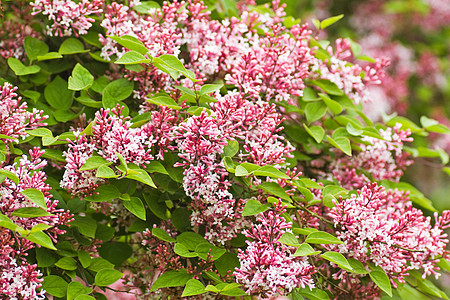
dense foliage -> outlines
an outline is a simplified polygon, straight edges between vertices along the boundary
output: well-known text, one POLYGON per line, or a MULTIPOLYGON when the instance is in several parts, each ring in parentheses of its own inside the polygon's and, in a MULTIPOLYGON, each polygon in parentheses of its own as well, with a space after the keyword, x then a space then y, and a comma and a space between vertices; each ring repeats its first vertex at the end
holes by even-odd
MULTIPOLYGON (((352 18, 366 54, 354 40, 340 37, 328 42, 325 29, 342 19, 342 15, 312 20, 310 25, 285 14, 290 8, 278 1, 259 6, 252 1, 197 1, 177 2, 81 0, 36 0, 32 1, 3 1, 0 28, 0 193, 0 299, 42 299, 49 296, 72 300, 94 299, 263 298, 289 296, 295 299, 425 299, 432 297, 448 298, 434 280, 450 268, 446 229, 450 226, 450 211, 437 212, 431 201, 412 185, 401 180, 405 172, 420 156, 448 171, 448 154, 444 151, 450 128, 429 117, 411 114, 421 125, 393 112, 406 115, 407 82, 413 73, 401 74, 399 53, 378 47, 372 34, 391 40, 397 27, 392 24, 392 32, 376 32, 363 19, 378 1, 368 1, 352 18)), ((441 28, 445 16, 426 23, 425 30, 441 28)), ((431 87, 444 79, 416 76, 431 87)), ((425 55, 422 68, 429 67, 430 56, 425 55)), ((328 2, 321 1, 323 15, 328 2)))

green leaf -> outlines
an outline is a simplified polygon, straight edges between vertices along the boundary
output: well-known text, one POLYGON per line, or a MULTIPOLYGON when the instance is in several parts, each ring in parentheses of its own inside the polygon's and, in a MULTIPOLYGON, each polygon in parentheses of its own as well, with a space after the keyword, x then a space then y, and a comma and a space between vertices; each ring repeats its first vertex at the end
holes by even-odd
POLYGON ((332 251, 329 251, 319 255, 323 258, 329 261, 334 263, 343 269, 349 271, 354 271, 349 263, 345 257, 340 253, 332 251))
POLYGON ((323 29, 324 29, 340 20, 344 17, 344 14, 341 14, 336 16, 330 17, 320 22, 320 28, 323 29))
POLYGON ((310 136, 314 138, 317 143, 320 143, 323 139, 325 132, 323 128, 319 126, 316 126, 308 127, 304 122, 303 125, 305 129, 310 136))
POLYGON ((220 275, 225 276, 229 271, 233 272, 236 268, 240 266, 240 263, 236 253, 229 252, 225 252, 221 257, 216 260, 215 260, 214 264, 216 268, 220 275))
POLYGON ((41 95, 42 94, 36 91, 30 90, 23 90, 25 91, 21 91, 21 94, 26 97, 30 99, 35 103, 38 101, 41 95))
POLYGON ((82 64, 77 63, 74 68, 72 72, 72 76, 69 77, 68 82, 68 89, 71 90, 78 91, 82 90, 86 90, 92 86, 94 79, 94 78, 88 70, 81 65, 82 64))
POLYGON ((24 39, 23 43, 25 50, 26 53, 30 61, 35 61, 39 55, 40 56, 44 55, 49 52, 49 48, 46 43, 34 37, 28 36, 24 39))
POLYGON ((267 176, 273 178, 280 178, 285 179, 289 179, 291 178, 284 173, 274 167, 270 165, 265 165, 267 166, 262 166, 262 167, 254 171, 253 170, 253 175, 258 176, 267 176))
POLYGON ((367 274, 370 272, 368 271, 367 271, 364 265, 359 261, 353 258, 348 258, 347 260, 349 264, 350 264, 352 268, 354 273, 361 274, 367 274))
POLYGON ((196 257, 199 255, 195 252, 191 252, 185 245, 180 243, 176 243, 174 247, 174 252, 178 255, 182 257, 187 257, 189 258, 196 257))
POLYGON ((258 187, 270 194, 274 196, 279 197, 290 202, 293 201, 281 186, 275 182, 265 182, 258 186, 258 187))
POLYGON ((10 171, 2 169, 0 169, 0 175, 6 176, 8 178, 12 181, 17 185, 18 185, 19 181, 19 179, 15 174, 10 171))
POLYGON ((38 263, 38 267, 42 268, 47 267, 53 266, 57 259, 54 253, 54 252, 51 251, 43 247, 37 247, 35 248, 36 252, 36 259, 38 263))
POLYGON ((98 257, 95 258, 93 258, 91 263, 88 269, 94 271, 94 272, 98 272, 101 270, 107 269, 111 269, 115 266, 109 262, 105 259, 98 257))
POLYGON ((62 257, 62 258, 58 260, 55 264, 55 266, 65 270, 76 270, 77 268, 76 260, 70 257, 62 257))
POLYGON ((314 300, 328 300, 330 299, 327 293, 324 291, 317 288, 313 288, 312 290, 308 287, 303 288, 305 289, 299 289, 298 292, 301 295, 307 297, 307 299, 314 300))
POLYGON ((321 244, 342 244, 344 243, 332 235, 326 232, 318 231, 314 232, 313 232, 308 235, 305 241, 306 243, 321 244))
POLYGON ((170 96, 163 94, 156 94, 156 95, 147 100, 147 102, 157 105, 169 107, 169 108, 177 110, 181 109, 181 108, 170 96))
POLYGON ((79 251, 78 254, 78 258, 84 269, 88 267, 92 264, 92 260, 90 254, 84 251, 79 251))
MULTIPOLYGON (((88 295, 81 295, 77 296, 74 300, 96 300, 96 298, 93 297, 88 295)), ((97 294, 97 296, 98 297, 98 295, 104 295, 102 294, 97 294)), ((101 298, 97 298, 98 299, 99 299, 101 298)), ((106 297, 105 298, 106 300, 106 297)))
POLYGON ((264 205, 259 202, 260 201, 253 199, 251 199, 247 201, 242 212, 242 216, 249 216, 258 214, 263 212, 267 210, 270 206, 267 204, 264 205))
POLYGON ((222 156, 224 157, 229 156, 227 157, 232 157, 239 152, 239 143, 235 140, 228 140, 228 144, 223 148, 223 154, 222 156))
POLYGON ((39 61, 43 61, 47 60, 58 59, 63 57, 62 55, 56 52, 49 52, 44 55, 38 56, 37 59, 39 61))
POLYGON ((142 169, 129 169, 137 173, 130 174, 124 177, 131 179, 136 180, 143 183, 155 188, 156 188, 156 186, 153 181, 149 174, 144 170, 142 169))
POLYGON ((358 129, 353 126, 351 122, 347 123, 346 128, 347 132, 354 136, 359 136, 363 134, 365 132, 361 129, 358 129))
POLYGON ((333 100, 325 94, 321 93, 319 93, 319 95, 334 115, 337 115, 342 112, 343 108, 339 103, 333 100))
POLYGON ((149 173, 159 173, 168 175, 168 173, 165 167, 158 161, 152 161, 147 165, 146 170, 149 173))
POLYGON ((202 86, 200 90, 200 94, 201 96, 212 93, 219 90, 223 87, 223 84, 206 84, 202 86))
POLYGON ((119 198, 121 194, 117 188, 116 186, 110 184, 108 185, 103 185, 96 189, 96 193, 90 196, 83 198, 87 201, 96 202, 108 202, 114 199, 115 199, 119 198))
POLYGON ((311 88, 310 87, 306 87, 303 91, 303 95, 302 99, 307 102, 320 100, 320 99, 317 95, 315 91, 311 88))
POLYGON ((156 228, 152 228, 152 234, 159 239, 164 241, 171 242, 176 242, 176 240, 169 235, 165 230, 158 228, 154 227, 156 228))
POLYGON ((152 14, 150 13, 154 10, 152 9, 157 9, 161 8, 159 4, 157 2, 153 1, 140 1, 141 4, 137 5, 138 6, 133 6, 133 9, 138 12, 144 14, 152 14))
POLYGON ((285 232, 278 241, 286 245, 291 246, 299 246, 299 242, 295 235, 289 232, 285 232))
POLYGON ((183 233, 177 236, 177 242, 182 244, 186 246, 188 249, 194 251, 199 244, 207 242, 202 236, 197 233, 193 232, 183 232, 183 233))
POLYGON ((339 89, 339 88, 336 84, 326 79, 319 79, 315 80, 310 81, 315 85, 320 88, 327 93, 331 95, 333 95, 340 96, 345 94, 339 89))
POLYGON ((39 206, 44 209, 47 209, 47 206, 45 201, 44 194, 40 191, 36 189, 32 188, 28 188, 30 189, 26 189, 20 193, 26 197, 26 199, 39 206))
POLYGON ((131 197, 130 201, 124 201, 123 204, 125 207, 126 208, 137 217, 145 221, 146 219, 146 211, 144 206, 141 200, 137 197, 131 197))
POLYGON ((182 297, 192 296, 201 294, 205 292, 206 292, 204 285, 198 280, 194 279, 190 279, 189 282, 188 280, 181 296, 182 297))
POLYGON ((112 164, 112 163, 100 156, 91 156, 93 157, 89 157, 79 170, 79 171, 83 171, 95 169, 99 168, 101 166, 108 166, 112 164))
POLYGON ((0 213, 0 227, 3 227, 12 230, 12 231, 23 230, 23 229, 14 223, 13 222, 13 221, 6 216, 0 213))
POLYGON ((117 104, 121 101, 126 99, 132 94, 134 87, 134 83, 124 78, 121 78, 110 83, 104 88, 102 98, 102 103, 104 108, 115 108, 117 104))
POLYGON ((123 275, 124 274, 114 269, 101 269, 95 276, 95 284, 99 286, 108 286, 114 283, 120 279, 123 275))
POLYGON ((211 260, 215 260, 221 257, 226 251, 225 249, 219 248, 207 242, 206 242, 197 245, 196 249, 195 247, 195 251, 198 255, 198 256, 204 260, 208 260, 207 259, 208 252, 211 256, 211 260))
POLYGON ((49 249, 56 250, 56 249, 54 246, 52 241, 49 236, 42 232, 33 232, 35 233, 31 233, 24 237, 28 240, 49 249))
POLYGON ((12 212, 11 216, 13 216, 25 218, 32 218, 46 216, 50 216, 52 215, 42 208, 38 207, 23 207, 18 209, 17 209, 13 212, 12 212))
POLYGON ((112 263, 119 268, 132 254, 133 250, 129 244, 115 241, 111 241, 106 243, 105 243, 99 248, 99 252, 100 256, 112 263))
POLYGON ((327 106, 322 102, 311 102, 313 103, 308 103, 305 108, 305 113, 308 123, 311 123, 320 119, 326 114, 327 106))
POLYGON ((82 42, 75 38, 67 38, 61 45, 58 51, 59 54, 66 55, 89 52, 89 50, 84 50, 84 47, 82 42))
POLYGON ((350 140, 346 137, 342 136, 343 137, 338 137, 334 139, 328 135, 327 136, 328 140, 330 144, 331 144, 345 153, 346 155, 351 156, 352 156, 352 152, 350 140))
POLYGON ((49 129, 45 128, 38 128, 36 129, 29 130, 28 129, 27 134, 34 136, 42 137, 47 136, 53 136, 51 131, 49 129))
POLYGON ((167 54, 165 54, 160 56, 153 59, 152 64, 156 67, 160 69, 162 68, 159 67, 163 67, 162 72, 163 71, 168 68, 180 73, 191 80, 191 81, 196 82, 199 80, 195 79, 195 74, 192 72, 187 70, 184 66, 182 62, 175 56, 167 54))
POLYGON ((301 244, 300 245, 296 251, 293 256, 302 256, 315 255, 321 253, 321 251, 315 251, 309 244, 305 243, 301 244))
POLYGON ((389 277, 387 275, 384 270, 380 267, 376 266, 371 268, 372 270, 369 274, 370 277, 373 281, 381 290, 385 292, 390 296, 392 297, 392 289, 389 277))
POLYGON ((68 89, 68 83, 63 79, 59 76, 56 76, 46 87, 44 91, 44 96, 47 102, 54 108, 62 110, 66 110, 70 108, 72 104, 73 100, 73 92, 68 89))
POLYGON ((133 36, 127 35, 125 35, 120 37, 118 36, 107 36, 112 39, 121 45, 128 49, 143 55, 147 54, 148 50, 145 46, 140 40, 133 36))
POLYGON ((95 238, 96 236, 97 223, 93 218, 86 216, 77 216, 79 215, 75 216, 75 220, 70 223, 72 227, 77 227, 81 234, 91 238, 95 238))
POLYGON ((188 274, 185 269, 181 269, 177 271, 170 271, 166 272, 159 276, 159 277, 154 283, 151 289, 150 288, 150 292, 154 291, 160 288, 171 287, 184 286, 193 276, 192 274, 188 274))
POLYGON ((95 80, 91 88, 96 92, 99 93, 103 93, 104 88, 109 84, 109 80, 105 75, 101 76, 95 80))
POLYGON ((62 298, 66 296, 67 291, 68 287, 68 283, 62 278, 58 276, 54 275, 49 275, 45 277, 42 283, 42 289, 44 290, 51 295, 62 298))
POLYGON ((29 66, 25 66, 22 62, 17 59, 13 57, 9 57, 7 61, 9 66, 14 72, 17 76, 20 76, 34 74, 38 73, 41 69, 39 66, 35 65, 29 66))
POLYGON ((102 166, 98 167, 96 174, 96 177, 103 178, 116 178, 120 176, 120 175, 115 174, 115 172, 109 167, 105 165, 100 165, 102 166))
POLYGON ((117 64, 133 64, 146 63, 150 63, 152 60, 145 57, 145 56, 138 52, 134 51, 130 51, 125 53, 124 53, 120 58, 113 63, 117 64))
POLYGON ((302 178, 298 179, 305 185, 305 187, 313 189, 323 189, 323 186, 319 185, 317 182, 312 180, 308 178, 302 178))

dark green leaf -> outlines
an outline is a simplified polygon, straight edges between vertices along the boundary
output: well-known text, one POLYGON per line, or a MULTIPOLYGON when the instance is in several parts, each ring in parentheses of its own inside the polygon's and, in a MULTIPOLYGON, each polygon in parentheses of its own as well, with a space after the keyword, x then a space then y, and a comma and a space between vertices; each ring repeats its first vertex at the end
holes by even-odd
POLYGON ((48 293, 56 297, 60 297, 61 298, 66 296, 67 289, 68 287, 68 283, 62 278, 58 276, 54 275, 50 275, 45 277, 42 283, 42 289, 43 289, 48 293))
POLYGON ((48 84, 44 91, 44 96, 46 100, 52 107, 57 109, 66 110, 70 108, 72 104, 73 100, 73 92, 68 89, 68 83, 63 79, 59 76, 56 76, 53 81, 48 84))
POLYGON ((177 242, 182 244, 184 245, 190 250, 194 251, 199 244, 208 242, 202 237, 202 236, 194 232, 185 232, 177 236, 177 242))
POLYGON ((119 191, 116 186, 110 184, 108 185, 103 185, 96 189, 96 193, 90 196, 85 197, 86 202, 87 201, 96 202, 108 202, 114 199, 115 199, 119 198, 121 193, 119 191))
POLYGON ((49 52, 49 48, 46 43, 36 38, 31 36, 26 36, 23 42, 23 43, 25 50, 26 53, 30 61, 35 61, 39 55, 40 56, 44 55, 49 52))

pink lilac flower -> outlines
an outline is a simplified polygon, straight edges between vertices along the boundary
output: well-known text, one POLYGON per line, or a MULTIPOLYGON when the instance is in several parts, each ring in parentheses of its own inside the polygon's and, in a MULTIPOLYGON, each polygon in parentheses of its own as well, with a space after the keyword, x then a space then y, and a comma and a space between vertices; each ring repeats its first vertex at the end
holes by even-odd
MULTIPOLYGON (((444 211, 441 217, 435 216, 435 226, 431 225, 430 217, 425 217, 421 210, 414 208, 409 200, 407 193, 396 190, 386 190, 374 183, 366 186, 359 190, 357 195, 353 194, 349 199, 335 201, 335 206, 329 214, 335 225, 337 237, 345 243, 331 247, 348 257, 356 258, 366 265, 371 262, 383 268, 391 279, 396 279, 400 282, 405 282, 404 278, 408 275, 408 270, 424 269, 423 278, 432 274, 438 277, 438 268, 435 264, 443 257, 449 257, 445 247, 448 242, 447 235, 442 230, 450 226, 450 211, 444 211)), ((340 273, 334 276, 339 277, 340 273)))
MULTIPOLYGON (((21 99, 15 92, 17 88, 6 82, 1 88, 0 93, 0 134, 2 134, 11 137, 17 141, 19 137, 24 137, 27 135, 26 130, 35 129, 42 126, 46 126, 47 124, 42 122, 49 117, 47 116, 43 116, 43 112, 35 109, 31 112, 27 111, 27 103, 25 102, 20 103, 21 99)), ((0 137, 0 141, 5 139, 0 137)))
MULTIPOLYGON (((68 224, 72 219, 73 215, 68 211, 56 208, 58 201, 51 199, 52 195, 48 192, 52 189, 46 182, 46 174, 40 169, 46 166, 46 161, 40 158, 44 152, 36 148, 29 151, 30 157, 23 155, 19 162, 12 165, 8 165, 0 164, 0 169, 6 170, 16 175, 19 180, 17 184, 7 176, 0 185, 0 193, 1 197, 0 208, 1 214, 7 217, 17 225, 24 229, 29 230, 35 226, 41 224, 48 225, 48 229, 43 231, 55 242, 59 235, 64 234, 65 230, 60 229, 59 226, 68 224), (32 218, 19 217, 11 215, 15 210, 26 207, 39 207, 28 199, 21 193, 25 190, 30 188, 37 189, 44 195, 45 205, 45 210, 52 215, 32 218)), ((36 292, 41 285, 42 279, 39 277, 43 275, 36 269, 37 265, 31 265, 26 262, 24 258, 28 255, 27 251, 35 247, 35 244, 6 228, 0 228, 0 296, 10 299, 44 299, 44 291, 36 292)))
POLYGON ((291 224, 285 221, 281 214, 285 211, 285 207, 279 202, 274 209, 260 214, 257 218, 258 224, 252 224, 251 229, 243 232, 252 241, 246 241, 248 246, 245 251, 239 249, 238 255, 240 262, 240 267, 235 269, 234 275, 238 283, 242 284, 246 290, 246 294, 255 295, 262 297, 269 297, 280 296, 288 294, 295 288, 308 286, 311 290, 315 286, 311 276, 315 272, 314 267, 309 264, 305 257, 296 257, 292 255, 296 248, 284 245, 278 241, 285 232, 290 232, 291 224))
POLYGON ((398 124, 394 127, 379 131, 384 140, 371 137, 363 137, 362 140, 368 144, 360 144, 361 150, 356 156, 350 158, 344 157, 334 160, 331 165, 331 172, 335 178, 339 181, 342 186, 349 189, 360 188, 371 180, 363 173, 358 172, 363 171, 369 174, 375 180, 385 180, 398 181, 403 174, 404 169, 408 166, 412 164, 413 161, 409 159, 409 153, 403 151, 403 146, 405 142, 412 142, 411 133, 409 129, 405 130, 400 129, 402 125, 398 124))
POLYGON ((369 65, 364 68, 358 64, 353 64, 349 63, 353 55, 351 50, 350 41, 346 39, 337 39, 335 52, 330 45, 327 50, 331 57, 329 61, 315 60, 312 67, 313 75, 321 79, 327 79, 334 83, 351 99, 357 104, 361 102, 371 102, 368 86, 372 85, 380 85, 385 74, 383 70, 390 62, 386 59, 378 59, 371 65, 369 65))
POLYGON ((47 33, 51 36, 70 36, 73 34, 76 36, 86 34, 94 21, 96 20, 87 16, 101 13, 104 0, 95 0, 91 1, 85 0, 78 1, 66 0, 36 0, 30 4, 33 8, 33 15, 40 13, 47 16, 49 20, 53 24, 47 26, 47 33))

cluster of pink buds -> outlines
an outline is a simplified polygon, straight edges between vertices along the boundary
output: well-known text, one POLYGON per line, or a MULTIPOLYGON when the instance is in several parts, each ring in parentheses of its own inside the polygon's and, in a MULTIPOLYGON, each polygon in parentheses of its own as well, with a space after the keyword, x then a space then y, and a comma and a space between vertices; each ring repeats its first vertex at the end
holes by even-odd
POLYGON ((403 174, 404 169, 408 166, 412 164, 413 161, 409 159, 410 154, 403 151, 403 146, 405 142, 412 142, 410 129, 402 130, 400 123, 394 127, 379 131, 384 140, 371 137, 364 137, 362 140, 368 144, 360 144, 361 150, 356 156, 351 158, 344 157, 336 160, 332 163, 331 172, 343 187, 350 189, 359 188, 371 181, 364 173, 357 173, 360 171, 364 171, 369 174, 375 181, 382 180, 387 180, 398 181, 403 174))
MULTIPOLYGON (((45 231, 53 241, 57 241, 58 235, 65 234, 64 230, 57 228, 62 225, 67 225, 72 219, 72 215, 69 211, 65 211, 57 208, 58 200, 51 200, 52 196, 50 193, 51 187, 45 183, 46 177, 45 173, 39 169, 45 167, 47 162, 40 158, 44 152, 36 148, 29 151, 30 157, 23 155, 18 164, 8 165, 0 165, 0 169, 8 171, 14 174, 19 179, 18 183, 7 177, 0 185, 0 193, 1 197, 0 208, 1 214, 7 217, 17 225, 26 230, 29 230, 40 224, 47 225, 45 231), (50 215, 30 218, 14 216, 13 212, 20 208, 31 207, 38 207, 38 205, 32 202, 25 197, 22 192, 28 189, 36 189, 44 195, 46 210, 50 215)), ((35 244, 24 238, 17 233, 10 230, 0 228, 0 296, 10 299, 43 299, 43 295, 45 291, 38 292, 35 290, 41 286, 40 272, 36 270, 36 265, 31 265, 26 262, 24 258, 27 254, 27 251, 35 247, 35 244)))
MULTIPOLYGON (((435 216, 435 226, 431 225, 430 217, 425 217, 421 210, 414 208, 406 193, 395 190, 387 190, 373 182, 359 190, 357 195, 353 194, 349 199, 336 201, 335 206, 329 214, 335 225, 337 237, 345 243, 331 247, 343 254, 361 261, 366 265, 372 263, 383 268, 391 279, 396 279, 400 282, 405 282, 404 278, 408 275, 408 270, 424 269, 423 278, 433 273, 437 278, 439 269, 436 265, 440 258, 448 258, 448 253, 445 248, 448 241, 443 230, 450 227, 450 211, 444 211, 441 217, 435 216)), ((333 276, 339 277, 340 273, 333 276)))
POLYGON ((234 273, 238 282, 242 284, 248 294, 257 295, 261 297, 268 297, 281 296, 290 293, 294 288, 303 287, 314 288, 314 283, 311 277, 315 272, 314 266, 311 266, 304 257, 296 257, 292 255, 296 248, 285 245, 278 241, 285 232, 290 232, 291 224, 285 221, 281 214, 286 211, 281 201, 271 210, 260 214, 257 218, 258 224, 252 224, 251 229, 243 233, 252 240, 247 242, 248 245, 245 251, 239 250, 240 267, 236 269, 234 273))
MULTIPOLYGON (((6 82, 0 89, 0 134, 5 135, 16 140, 21 136, 23 137, 27 135, 26 130, 35 129, 38 127, 48 125, 42 122, 49 117, 43 116, 43 112, 33 109, 33 112, 27 112, 27 103, 25 102, 20 103, 21 99, 15 92, 17 88, 6 82)), ((0 136, 0 141, 5 139, 0 136)))
POLYGON ((57 36, 70 36, 73 34, 76 36, 86 34, 94 21, 94 19, 87 16, 94 14, 101 14, 104 0, 95 0, 91 1, 85 0, 80 1, 64 0, 36 0, 30 4, 33 8, 33 15, 40 13, 47 16, 52 23, 51 26, 47 26, 47 31, 50 36, 54 35, 57 36))

